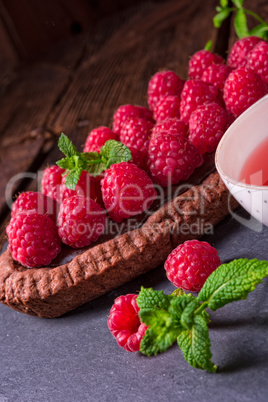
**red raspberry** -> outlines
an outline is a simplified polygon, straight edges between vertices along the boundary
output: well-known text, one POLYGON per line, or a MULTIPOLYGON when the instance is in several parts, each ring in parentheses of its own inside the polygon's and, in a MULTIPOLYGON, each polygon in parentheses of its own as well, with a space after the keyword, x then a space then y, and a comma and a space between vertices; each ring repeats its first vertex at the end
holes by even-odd
POLYGON ((190 79, 201 79, 203 73, 205 69, 209 66, 213 64, 222 64, 224 63, 224 59, 218 55, 214 54, 207 50, 203 49, 204 50, 197 51, 191 58, 189 62, 189 66, 188 73, 190 79))
POLYGON ((116 339, 119 346, 130 352, 136 352, 140 350, 140 344, 143 337, 146 331, 147 327, 145 324, 141 323, 138 313, 140 309, 139 308, 136 303, 137 295, 133 294, 129 294, 127 295, 118 297, 115 301, 110 311, 110 314, 108 320, 108 327, 112 334, 116 339))
POLYGON ((89 134, 86 140, 85 146, 84 147, 83 152, 100 152, 101 147, 109 140, 114 140, 119 141, 119 137, 118 134, 114 133, 110 128, 104 126, 100 126, 100 127, 93 129, 89 134))
POLYGON ((168 279, 177 287, 182 289, 196 292, 200 291, 206 280, 211 273, 218 268, 221 262, 216 249, 206 242, 202 242, 197 240, 189 240, 175 248, 168 257, 164 265, 168 279))
POLYGON ((131 147, 129 147, 130 153, 131 151, 132 159, 128 162, 131 162, 138 166, 141 169, 149 173, 148 160, 148 152, 141 152, 135 148, 131 147))
POLYGON ((28 191, 20 194, 15 201, 12 206, 12 210, 11 215, 13 218, 17 213, 26 212, 32 212, 40 214, 45 214, 49 216, 55 223, 56 221, 59 204, 56 201, 49 197, 39 192, 28 191))
POLYGON ((151 140, 149 147, 149 166, 153 180, 163 186, 167 186, 171 184, 176 184, 182 180, 186 180, 193 173, 194 169, 203 163, 203 158, 197 149, 184 137, 165 133, 161 133, 151 140))
POLYGON ((166 97, 162 97, 159 101, 155 106, 154 111, 154 117, 157 122, 172 118, 180 118, 180 98, 177 96, 168 96, 166 97))
POLYGON ((186 123, 188 123, 192 112, 199 106, 206 103, 210 103, 215 102, 222 106, 223 104, 222 97, 219 90, 214 86, 200 80, 190 80, 185 83, 184 88, 181 94, 181 102, 180 109, 181 119, 186 123))
POLYGON ((259 99, 263 97, 267 93, 267 89, 266 85, 259 75, 255 74, 252 70, 242 67, 235 70, 230 74, 225 83, 223 95, 226 107, 236 117, 238 116, 259 99))
POLYGON ((191 115, 189 123, 189 139, 192 143, 200 152, 202 154, 215 151, 216 148, 221 138, 229 126, 234 120, 233 116, 226 110, 220 107, 217 103, 212 103, 199 106, 191 115))
POLYGON ((87 246, 92 242, 96 241, 104 232, 106 223, 106 213, 104 209, 92 199, 79 195, 75 195, 66 199, 61 203, 58 219, 58 233, 64 243, 74 248, 79 248, 87 246))
POLYGON ((9 248, 12 255, 13 259, 19 262, 24 266, 30 268, 34 267, 47 266, 57 255, 61 249, 61 242, 57 230, 57 226, 49 216, 40 214, 33 212, 22 212, 12 217, 9 224, 6 229, 9 242, 9 248))
POLYGON ((128 147, 132 147, 137 149, 143 152, 147 152, 149 144, 151 133, 152 128, 155 127, 153 123, 142 118, 134 117, 125 121, 122 126, 120 133, 120 141, 128 147))
POLYGON ((171 71, 161 71, 153 75, 149 82, 148 87, 148 103, 149 107, 153 112, 156 105, 162 97, 171 96, 169 95, 180 96, 184 83, 184 82, 175 72, 171 71))
POLYGON ((258 37, 252 36, 248 36, 250 37, 245 37, 241 39, 240 39, 234 43, 229 53, 228 60, 227 58, 227 63, 230 67, 234 68, 245 67, 246 65, 246 58, 249 53, 262 39, 258 37))
POLYGON ((144 107, 140 106, 135 106, 130 104, 128 105, 123 105, 119 107, 116 111, 113 116, 113 132, 120 134, 123 122, 131 117, 140 117, 144 119, 149 121, 154 122, 152 112, 148 109, 144 107))
POLYGON ((222 91, 224 86, 224 84, 227 78, 232 71, 233 70, 231 67, 224 64, 212 64, 205 69, 202 75, 201 80, 208 83, 213 85, 222 91))
POLYGON ((134 164, 127 162, 123 162, 113 165, 106 171, 104 177, 101 182, 102 193, 105 206, 108 211, 109 215, 114 221, 119 222, 126 218, 139 214, 148 209, 156 197, 156 191, 150 178, 147 173, 139 168, 134 164))
POLYGON ((42 193, 52 198, 57 201, 61 200, 60 199, 60 186, 62 182, 62 175, 65 171, 57 165, 53 165, 53 166, 46 168, 44 171, 41 184, 42 188, 41 189, 42 193))
POLYGON ((261 41, 254 47, 248 55, 247 58, 247 62, 246 66, 247 68, 251 68, 255 73, 259 74, 264 81, 268 84, 268 43, 264 41, 261 41))
POLYGON ((66 198, 68 198, 74 195, 81 195, 92 199, 101 205, 102 205, 102 198, 100 188, 100 184, 99 180, 95 178, 85 171, 82 171, 80 178, 77 185, 74 190, 68 189, 65 184, 66 176, 63 179, 63 181, 60 190, 60 198, 61 202, 66 198))
POLYGON ((172 118, 174 119, 169 119, 162 121, 158 122, 154 127, 152 131, 151 139, 154 138, 160 133, 167 132, 165 133, 176 135, 180 135, 186 138, 188 135, 188 125, 186 125, 183 121, 176 118, 172 118))

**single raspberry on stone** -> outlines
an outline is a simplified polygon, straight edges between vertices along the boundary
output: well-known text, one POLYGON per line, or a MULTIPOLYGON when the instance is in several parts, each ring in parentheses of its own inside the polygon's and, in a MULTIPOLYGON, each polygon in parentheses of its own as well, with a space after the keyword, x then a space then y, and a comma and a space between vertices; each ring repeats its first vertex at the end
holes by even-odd
POLYGON ((209 104, 205 104, 198 107, 191 115, 189 123, 189 139, 192 143, 200 152, 202 154, 215 151, 216 148, 221 138, 227 129, 234 120, 234 118, 231 113, 224 109, 216 103, 209 104))
POLYGON ((180 96, 184 83, 184 82, 175 72, 168 70, 170 71, 163 71, 155 73, 150 80, 148 84, 148 103, 149 107, 153 112, 156 105, 162 97, 170 96, 171 95, 176 96, 180 96))
POLYGON ((55 222, 47 215, 42 215, 35 212, 21 212, 12 217, 9 224, 6 229, 9 242, 9 248, 13 259, 17 261, 27 268, 46 266, 57 256, 61 249, 61 241, 58 235, 58 231, 55 222))
POLYGON ((95 241, 104 233, 106 222, 106 213, 104 209, 92 199, 79 195, 75 195, 71 197, 64 199, 60 207, 60 210, 58 216, 58 232, 62 242, 74 248, 79 248, 84 247, 95 241))
POLYGON ((65 184, 66 176, 64 178, 60 190, 60 198, 61 202, 66 198, 68 198, 74 195, 81 195, 92 199, 101 205, 102 205, 102 199, 100 187, 100 181, 92 176, 86 171, 82 171, 81 175, 77 184, 74 190, 67 188, 65 184))
POLYGON ((265 83, 258 74, 256 74, 250 69, 242 67, 235 70, 230 74, 225 83, 223 95, 226 107, 236 118, 238 116, 242 113, 249 107, 259 99, 263 97, 267 92, 267 87, 265 83))
POLYGON ((164 265, 168 279, 177 287, 182 289, 196 292, 200 291, 206 280, 211 273, 218 268, 221 262, 216 249, 206 242, 202 242, 197 240, 189 240, 175 248, 168 257, 164 265))
POLYGON ((149 166, 153 180, 163 186, 168 186, 172 184, 177 184, 179 181, 188 179, 193 172, 195 168, 199 166, 203 163, 203 159, 199 151, 185 137, 165 133, 161 133, 150 141, 149 150, 149 166))
POLYGON ((42 193, 52 198, 57 201, 61 200, 60 199, 60 186, 62 182, 62 174, 64 173, 64 169, 63 169, 56 165, 55 165, 48 167, 44 170, 41 185, 41 189, 42 193))
POLYGON ((100 152, 101 147, 109 140, 114 140, 119 141, 119 137, 118 134, 114 133, 110 128, 104 126, 100 126, 92 130, 87 137, 83 152, 100 152))
POLYGON ((185 83, 183 90, 181 94, 181 100, 180 111, 181 119, 186 123, 188 123, 192 112, 199 106, 206 103, 210 103, 215 102, 222 106, 224 105, 222 98, 221 92, 214 86, 200 80, 190 80, 185 83))
POLYGON ((18 213, 29 212, 48 215, 55 222, 56 222, 59 205, 55 200, 39 192, 29 191, 28 192, 24 192, 19 195, 15 201, 12 206, 11 217, 15 216, 18 213))
POLYGON ((142 152, 132 147, 128 147, 131 153, 132 157, 132 158, 129 162, 133 163, 143 170, 147 173, 151 172, 150 171, 148 165, 148 152, 142 152))
POLYGON ((154 117, 157 122, 173 118, 180 118, 180 98, 177 96, 171 96, 171 95, 166 97, 162 97, 159 101, 155 106, 154 111, 154 117))
POLYGON ((249 36, 238 40, 235 42, 230 50, 229 55, 227 59, 227 63, 230 67, 234 68, 245 67, 247 62, 246 58, 250 51, 256 46, 258 42, 262 41, 262 39, 258 37, 253 36, 249 36))
POLYGON ((113 164, 105 173, 104 177, 101 182, 101 186, 104 204, 111 218, 116 222, 120 222, 124 219, 141 213, 147 210, 154 200, 157 194, 152 181, 146 172, 136 166, 135 164, 127 162, 122 162, 117 164, 113 164))
POLYGON ((136 352, 140 350, 140 344, 143 337, 146 331, 147 326, 141 322, 138 313, 140 309, 139 308, 136 303, 137 295, 133 294, 126 294, 128 295, 121 296, 116 299, 110 311, 108 322, 108 327, 112 334, 116 339, 119 346, 130 352, 136 352))
POLYGON ((153 115, 151 111, 145 107, 128 104, 129 105, 123 105, 119 107, 116 111, 113 116, 113 127, 112 129, 114 133, 120 134, 123 122, 127 119, 131 118, 132 117, 140 117, 144 119, 149 121, 154 122, 153 115))
POLYGON ((202 75, 201 80, 205 82, 213 85, 222 91, 226 80, 229 75, 233 70, 231 67, 225 64, 212 64, 205 69, 202 75))
POLYGON ((247 58, 246 68, 251 68, 257 75, 258 73, 267 85, 268 83, 268 43, 264 41, 260 41, 251 51, 248 55, 247 58))
POLYGON ((224 63, 224 59, 218 55, 210 52, 210 51, 203 49, 204 50, 197 51, 190 59, 189 63, 188 74, 190 79, 201 79, 203 73, 205 69, 209 66, 213 64, 222 64, 224 63))
POLYGON ((120 141, 128 147, 132 147, 137 149, 143 152, 147 152, 149 144, 152 129, 155 125, 150 121, 137 117, 133 117, 126 120, 122 125, 120 133, 120 141))
POLYGON ((175 135, 180 135, 186 138, 188 135, 188 125, 183 122, 182 120, 175 118, 171 119, 169 119, 162 121, 158 122, 153 128, 152 132, 151 139, 156 137, 159 133, 163 133, 164 132, 175 135))

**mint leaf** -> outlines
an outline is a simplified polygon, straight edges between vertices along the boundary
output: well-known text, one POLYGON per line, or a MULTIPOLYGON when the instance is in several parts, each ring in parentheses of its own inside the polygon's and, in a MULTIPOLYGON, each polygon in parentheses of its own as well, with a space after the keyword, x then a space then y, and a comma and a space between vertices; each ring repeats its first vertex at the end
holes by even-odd
POLYGON ((142 322, 149 326, 141 343, 140 351, 149 356, 166 350, 174 343, 181 331, 192 328, 193 324, 195 311, 200 305, 196 298, 191 294, 179 296, 166 295, 161 291, 156 291, 152 289, 148 289, 142 288, 136 302, 140 308, 139 315, 142 322))
POLYGON ((228 0, 220 0, 220 5, 224 8, 228 6, 228 0))
POLYGON ((247 25, 247 19, 245 13, 243 9, 239 9, 236 14, 234 21, 235 30, 238 37, 239 38, 241 38, 249 36, 249 31, 247 25))
POLYGON ((183 331, 178 337, 177 341, 179 346, 183 353, 185 359, 189 364, 195 368, 206 370, 212 372, 216 372, 217 368, 211 361, 212 354, 210 348, 210 342, 208 328, 205 319, 200 315, 194 316, 193 326, 191 330, 183 331))
POLYGON ((123 144, 114 140, 108 140, 101 149, 100 153, 96 152, 80 153, 64 133, 62 133, 58 142, 59 149, 64 153, 66 157, 57 162, 57 165, 66 170, 67 176, 65 180, 65 184, 69 189, 74 189, 78 182, 82 171, 86 171, 90 174, 95 177, 99 175, 113 164, 131 160, 132 156, 130 150, 123 144))
POLYGON ((223 264, 214 271, 207 279, 199 294, 197 299, 206 303, 209 308, 214 311, 228 303, 242 299, 246 299, 249 292, 253 291, 259 283, 261 283, 263 278, 268 275, 268 261, 260 261, 256 259, 249 260, 247 259, 238 259, 227 264, 223 264))
POLYGON ((141 353, 145 354, 149 356, 158 354, 160 352, 166 351, 176 340, 178 336, 181 331, 181 327, 179 321, 175 319, 168 311, 163 310, 151 309, 146 310, 140 310, 139 314, 142 322, 149 326, 146 331, 145 335, 141 342, 140 349, 141 353))
POLYGON ((259 25, 258 25, 251 30, 249 32, 250 36, 256 36, 266 40, 268 37, 268 25, 261 24, 259 25))
POLYGON ((162 290, 160 291, 153 290, 152 288, 147 288, 141 287, 141 291, 140 291, 136 301, 138 306, 140 309, 144 309, 157 308, 167 310, 170 304, 171 295, 166 295, 162 290))
POLYGON ((210 51, 211 51, 213 45, 213 41, 211 40, 209 40, 205 45, 204 49, 210 51))
POLYGON ((242 8, 244 1, 245 0, 232 0, 233 4, 239 9, 242 8))
POLYGON ((73 170, 66 176, 65 181, 65 183, 66 187, 72 190, 75 190, 75 188, 79 180, 80 176, 82 172, 82 169, 75 169, 77 170, 73 170))
POLYGON ((113 164, 122 162, 126 162, 132 159, 132 156, 130 150, 125 145, 120 142, 113 140, 108 140, 105 144, 101 149, 100 153, 102 157, 102 160, 105 164, 107 169, 108 168, 113 164))
POLYGON ((61 135, 58 142, 58 146, 62 153, 64 153, 66 157, 70 157, 74 155, 77 155, 78 153, 77 149, 69 139, 64 133, 61 133, 61 135))
POLYGON ((216 14, 213 19, 213 23, 215 28, 220 28, 220 25, 221 27, 223 21, 228 18, 231 13, 233 10, 234 9, 230 8, 227 7, 223 9, 216 14))

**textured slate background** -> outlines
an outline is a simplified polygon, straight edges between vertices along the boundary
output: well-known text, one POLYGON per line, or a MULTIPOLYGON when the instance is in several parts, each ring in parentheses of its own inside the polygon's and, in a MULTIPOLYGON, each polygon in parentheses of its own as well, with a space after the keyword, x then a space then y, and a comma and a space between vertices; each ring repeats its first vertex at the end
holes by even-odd
MULTIPOLYGON (((258 286, 256 290, 250 294, 247 301, 240 301, 226 306, 211 314, 210 334, 212 346, 213 360, 220 368, 219 374, 212 374, 194 369, 185 362, 178 347, 174 346, 169 351, 158 356, 149 358, 140 354, 131 354, 118 347, 107 327, 107 318, 114 299, 119 295, 138 291, 141 285, 162 289, 168 293, 172 292, 173 287, 165 277, 165 270, 161 267, 125 285, 61 318, 49 320, 30 317, 14 311, 4 305, 0 305, 0 402, 19 401, 157 401, 184 401, 188 400, 203 402, 237 401, 242 402, 268 400, 268 349, 267 345, 268 329, 268 279, 258 286)), ((263 228, 254 220, 250 221, 250 229, 239 223, 235 218, 229 217, 216 227, 214 235, 204 238, 216 247, 223 262, 242 257, 268 259, 268 228, 263 228)))

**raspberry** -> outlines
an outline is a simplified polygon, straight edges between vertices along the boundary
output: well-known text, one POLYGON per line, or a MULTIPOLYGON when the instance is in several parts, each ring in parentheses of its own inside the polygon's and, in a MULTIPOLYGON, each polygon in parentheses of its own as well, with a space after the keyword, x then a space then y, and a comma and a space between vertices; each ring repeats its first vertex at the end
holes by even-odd
POLYGON ((137 295, 133 294, 129 294, 127 295, 118 297, 115 301, 110 311, 110 314, 108 320, 108 327, 112 334, 116 339, 119 346, 130 352, 136 352, 140 350, 140 344, 143 337, 146 331, 147 327, 145 324, 141 323, 138 313, 140 309, 139 308, 136 303, 137 295))
POLYGON ((139 214, 148 209, 156 197, 156 191, 150 178, 147 173, 139 168, 134 164, 126 162, 123 162, 113 165, 106 171, 104 177, 101 182, 102 193, 105 206, 108 211, 109 215, 114 221, 119 222, 126 218, 139 214))
POLYGON ((186 123, 188 123, 192 112, 199 106, 206 103, 210 103, 215 102, 222 106, 223 104, 222 98, 219 90, 214 86, 200 80, 190 80, 185 83, 184 88, 181 94, 181 102, 180 109, 181 119, 186 123))
POLYGON ((130 162, 134 163, 136 165, 141 169, 149 173, 148 160, 148 153, 142 152, 141 152, 135 148, 131 147, 129 147, 130 153, 131 151, 132 158, 130 162))
POLYGON ((151 140, 149 147, 149 166, 153 180, 163 186, 167 186, 170 184, 176 184, 182 180, 186 180, 193 173, 194 169, 202 164, 203 158, 197 149, 187 139, 180 136, 165 133, 161 133, 151 140))
POLYGON ((118 134, 114 133, 110 128, 104 126, 100 126, 100 127, 93 129, 89 134, 86 140, 85 146, 84 147, 83 152, 100 152, 101 147, 109 140, 114 140, 119 141, 119 137, 118 134))
POLYGON ((41 184, 41 189, 42 193, 52 198, 57 201, 61 200, 60 199, 60 186, 62 182, 62 174, 64 173, 64 169, 60 168, 59 166, 53 165, 53 166, 46 168, 44 171, 41 184))
POLYGON ((120 141, 128 147, 132 147, 137 149, 143 152, 147 152, 149 144, 150 139, 151 131, 154 125, 151 121, 148 121, 142 118, 134 117, 125 121, 122 126, 120 133, 120 141))
POLYGON ((189 62, 188 74, 190 79, 201 79, 203 73, 205 69, 209 66, 213 64, 222 64, 224 63, 224 59, 218 55, 214 54, 207 50, 203 49, 204 50, 197 51, 191 58, 189 62))
POLYGON ((221 262, 216 249, 206 242, 202 242, 197 240, 189 240, 175 248, 168 257, 164 265, 168 279, 177 287, 187 290, 196 292, 201 290, 202 287, 208 277, 213 271, 217 269, 221 262))
POLYGON ((248 36, 250 37, 245 37, 241 39, 240 39, 234 43, 229 53, 229 55, 227 59, 227 63, 229 66, 234 68, 245 67, 246 63, 246 58, 249 53, 262 39, 258 37, 252 36, 248 36))
POLYGON ((45 214, 49 216, 55 223, 59 206, 57 202, 51 198, 39 192, 28 191, 20 194, 15 201, 12 206, 11 216, 14 217, 17 213, 26 212, 35 212, 39 214, 45 214))
POLYGON ((201 154, 208 152, 214 152, 222 136, 234 119, 232 115, 227 111, 215 103, 200 105, 191 115, 189 123, 189 139, 195 147, 199 150, 201 154))
POLYGON ((156 137, 159 133, 163 133, 164 132, 175 135, 180 135, 186 138, 188 135, 188 125, 186 125, 183 121, 176 118, 172 118, 174 119, 169 119, 162 121, 158 122, 154 127, 152 131, 151 139, 156 137))
POLYGON ((171 71, 161 71, 153 75, 148 84, 148 103, 149 107, 153 112, 156 105, 162 97, 165 97, 170 95, 179 96, 183 88, 184 82, 175 72, 171 71))
POLYGON ((77 185, 76 184, 75 190, 68 189, 65 184, 66 176, 63 179, 63 181, 60 190, 60 198, 61 202, 66 198, 68 198, 74 195, 81 195, 92 199, 101 205, 102 205, 102 200, 100 188, 100 181, 95 178, 85 171, 82 171, 82 172, 77 185))
POLYGON ((144 107, 140 106, 135 106, 130 104, 128 105, 123 105, 119 107, 116 111, 113 116, 113 132, 120 134, 123 122, 131 117, 140 117, 144 119, 149 121, 154 122, 152 112, 148 109, 144 107))
POLYGON ((248 55, 247 58, 247 62, 246 66, 247 68, 251 68, 255 73, 259 74, 264 81, 268 84, 268 43, 264 41, 261 41, 254 47, 248 55))
POLYGON ((9 224, 6 229, 9 242, 9 248, 12 255, 13 259, 19 262, 24 266, 28 268, 46 266, 57 256, 61 249, 61 242, 58 234, 56 225, 49 216, 39 214, 35 212, 21 212, 12 217, 9 224))
POLYGON ((267 89, 266 85, 259 75, 255 74, 252 70, 242 67, 235 70, 230 74, 225 83, 223 95, 226 107, 236 117, 238 116, 259 99, 263 97, 267 93, 267 89))
POLYGON ((106 223, 106 213, 104 209, 92 199, 79 195, 75 195, 66 199, 61 203, 58 219, 58 233, 64 243, 74 248, 78 248, 87 246, 92 242, 96 241, 104 232, 106 223))
POLYGON ((168 96, 166 97, 162 97, 159 101, 155 106, 154 113, 154 117, 157 122, 172 118, 180 118, 180 98, 177 96, 168 96))
POLYGON ((224 86, 224 84, 227 78, 232 71, 233 70, 231 67, 224 64, 212 64, 205 69, 202 75, 201 80, 205 82, 213 85, 222 91, 224 86))

